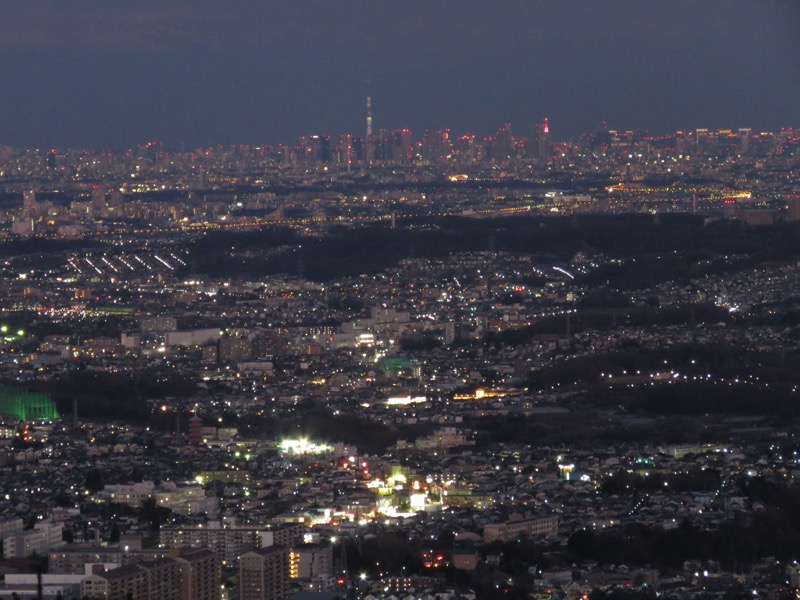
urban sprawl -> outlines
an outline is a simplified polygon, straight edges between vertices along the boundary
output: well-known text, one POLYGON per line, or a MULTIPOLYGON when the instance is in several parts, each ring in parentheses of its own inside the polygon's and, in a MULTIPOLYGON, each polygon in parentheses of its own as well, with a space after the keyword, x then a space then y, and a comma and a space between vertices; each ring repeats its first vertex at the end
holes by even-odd
POLYGON ((373 132, 370 115, 365 136, 305 136, 293 145, 216 147, 182 151, 153 142, 125 151, 0 148, 0 533, 2 548, 0 597, 129 600, 538 598, 794 598, 800 591, 800 390, 800 130, 696 129, 665 135, 602 129, 570 142, 555 142, 546 119, 523 137, 506 125, 486 139, 434 129, 416 137, 408 130, 373 132))

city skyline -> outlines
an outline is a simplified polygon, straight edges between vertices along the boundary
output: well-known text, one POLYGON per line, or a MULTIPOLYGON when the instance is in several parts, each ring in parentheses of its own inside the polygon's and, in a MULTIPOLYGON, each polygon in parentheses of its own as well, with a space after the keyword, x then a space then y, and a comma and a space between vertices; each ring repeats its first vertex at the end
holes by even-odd
POLYGON ((793 123, 786 123, 772 130, 753 127, 748 124, 725 125, 714 128, 700 125, 680 128, 667 131, 627 127, 623 124, 600 122, 593 128, 571 137, 558 136, 558 123, 555 129, 557 135, 552 135, 553 122, 548 116, 544 116, 537 120, 519 124, 504 122, 493 129, 488 127, 454 130, 446 125, 417 129, 402 126, 395 128, 376 127, 370 136, 364 135, 368 129, 362 124, 361 130, 355 127, 349 131, 310 131, 302 132, 292 139, 266 139, 251 143, 244 142, 212 143, 193 146, 180 142, 166 142, 160 138, 136 141, 127 146, 107 147, 67 145, 58 147, 48 145, 24 146, 0 145, 16 151, 32 151, 45 153, 56 158, 63 151, 127 152, 135 148, 157 147, 159 152, 178 153, 217 148, 258 148, 278 150, 282 148, 296 149, 314 140, 325 139, 331 150, 339 148, 346 139, 366 145, 367 138, 379 143, 399 134, 405 134, 412 145, 421 146, 429 135, 445 135, 454 144, 467 139, 479 147, 497 141, 500 136, 510 134, 510 140, 522 144, 537 144, 539 129, 546 123, 549 143, 581 147, 608 134, 628 136, 631 141, 649 140, 662 142, 676 138, 697 140, 697 135, 719 135, 729 139, 740 138, 743 134, 754 138, 784 134, 794 135, 800 127, 793 123))
POLYGON ((0 451, 0 598, 72 600, 656 600, 800 599, 800 110, 800 0, 413 0, 265 1, 161 0, 0 2, 0 451))
POLYGON ((800 91, 800 44, 792 28, 800 19, 800 6, 790 2, 639 2, 509 3, 491 11, 479 2, 405 3, 403 7, 351 1, 328 6, 303 2, 271 8, 251 1, 223 11, 211 3, 177 1, 120 7, 90 1, 77 6, 53 2, 28 6, 8 6, 0 29, 6 92, 0 100, 0 145, 123 148, 158 138, 171 145, 255 144, 285 142, 306 134, 363 133, 366 95, 372 96, 374 130, 449 128, 486 136, 509 121, 524 134, 545 115, 552 119, 554 139, 571 139, 605 121, 613 127, 663 132, 689 128, 751 127, 756 131, 795 125, 798 113, 792 100, 800 91))

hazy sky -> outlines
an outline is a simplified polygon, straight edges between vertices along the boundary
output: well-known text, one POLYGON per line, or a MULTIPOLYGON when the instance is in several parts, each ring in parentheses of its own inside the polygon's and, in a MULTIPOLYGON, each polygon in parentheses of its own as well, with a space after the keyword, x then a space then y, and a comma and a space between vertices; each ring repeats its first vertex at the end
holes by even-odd
POLYGON ((0 145, 122 148, 152 140, 188 145, 292 142, 301 134, 364 134, 364 102, 370 80, 375 129, 449 127, 456 133, 490 134, 507 121, 518 135, 530 135, 533 123, 548 115, 555 139, 574 137, 606 120, 610 127, 647 129, 655 133, 694 127, 750 127, 766 129, 800 125, 800 0, 285 0, 126 0, 0 0, 0 145))

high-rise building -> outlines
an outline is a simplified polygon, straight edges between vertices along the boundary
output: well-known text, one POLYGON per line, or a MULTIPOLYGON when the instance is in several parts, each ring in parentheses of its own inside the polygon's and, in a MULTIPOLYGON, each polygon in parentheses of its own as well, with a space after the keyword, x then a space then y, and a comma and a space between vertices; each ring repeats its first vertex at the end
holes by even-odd
POLYGON ((739 149, 740 154, 744 155, 749 153, 750 149, 750 140, 752 132, 752 128, 739 128, 739 140, 740 144, 739 149))
POLYGON ((364 160, 367 165, 371 164, 375 159, 375 142, 373 134, 373 121, 371 96, 367 96, 366 103, 366 129, 364 141, 365 147, 364 160))
POLYGON ((406 164, 410 162, 413 158, 414 150, 410 129, 395 130, 392 134, 392 146, 391 150, 392 160, 397 163, 406 164))
POLYGON ((239 600, 287 600, 289 591, 290 567, 290 552, 288 548, 277 546, 272 546, 251 551, 241 555, 239 563, 239 600))
POLYGON ((338 156, 339 156, 338 163, 339 164, 346 167, 349 173, 355 160, 354 153, 354 137, 350 134, 344 134, 341 138, 338 156))
POLYGON ((479 145, 474 142, 476 142, 476 138, 474 134, 468 134, 461 136, 455 140, 454 149, 460 160, 467 161, 472 161, 478 159, 478 151, 479 145))
POLYGON ((422 142, 421 153, 424 160, 434 163, 447 157, 452 153, 452 143, 450 137, 450 129, 442 129, 436 131, 426 130, 422 142))
POLYGON ((221 562, 215 553, 208 549, 199 549, 192 551, 185 551, 177 559, 180 565, 181 573, 181 600, 218 600, 220 596, 221 570, 221 562))
POLYGON ((261 542, 260 531, 254 528, 225 528, 220 526, 219 522, 212 522, 201 527, 163 527, 159 533, 159 542, 162 546, 170 548, 188 548, 205 549, 211 551, 220 559, 232 563, 243 553, 266 545, 261 542))
POLYGON ((177 557, 162 557, 135 564, 130 564, 106 571, 101 563, 92 567, 92 574, 82 580, 82 592, 85 597, 106 600, 125 600, 130 597, 139 600, 218 600, 221 580, 221 566, 219 558, 208 549, 187 552, 177 557))
POLYGON ((252 358, 252 345, 250 339, 243 337, 224 337, 219 340, 219 347, 218 352, 219 362, 223 363, 244 361, 252 358))
MULTIPOLYGON (((148 597, 152 600, 182 600, 181 589, 181 563, 172 558, 165 557, 149 562, 144 565, 148 572, 148 597)), ((131 598, 144 598, 145 596, 132 595, 131 598)))
POLYGON ((92 574, 82 581, 82 591, 85 597, 107 600, 122 600, 126 598, 135 598, 139 600, 181 600, 180 564, 172 558, 165 557, 137 564, 132 564, 105 571, 101 564, 94 568, 92 574))
POLYGON ((494 137, 493 152, 493 158, 496 162, 501 163, 514 158, 516 154, 516 143, 511 128, 511 124, 506 124, 499 129, 494 137))
POLYGON ((695 131, 696 141, 696 145, 699 147, 703 145, 707 139, 709 135, 709 130, 706 128, 697 128, 695 131))
POLYGON ((104 189, 98 185, 92 187, 91 198, 91 212, 93 217, 98 218, 106 216, 106 194, 104 189))
POLYGON ((280 546, 291 547, 302 543, 306 528, 303 524, 297 523, 279 523, 277 524, 267 524, 266 528, 260 529, 259 534, 262 541, 261 546, 271 546, 276 545, 280 546))
POLYGON ((677 131, 675 134, 675 149, 678 154, 685 154, 689 150, 690 144, 684 131, 677 131))
POLYGON ((32 190, 27 190, 23 192, 23 205, 22 209, 25 216, 31 216, 35 215, 38 211, 38 204, 36 198, 36 193, 32 190))
POLYGON ((85 574, 85 564, 117 564, 123 566, 164 557, 168 555, 169 551, 163 549, 143 550, 103 547, 95 547, 79 545, 79 547, 64 547, 50 552, 48 558, 48 569, 49 573, 66 574, 85 574))
POLYGON ((365 151, 365 143, 363 139, 359 137, 355 137, 353 140, 353 156, 355 161, 360 163, 364 161, 366 156, 365 151))
POLYGON ((392 134, 388 131, 382 128, 377 134, 373 134, 370 144, 371 157, 373 162, 381 163, 385 163, 393 160, 393 147, 392 134))
POLYGON ((290 577, 295 578, 312 579, 325 575, 330 576, 334 576, 333 551, 331 546, 327 544, 303 544, 292 549, 290 553, 290 577))
POLYGON ((270 330, 266 330, 258 333, 254 336, 251 344, 252 358, 263 359, 286 354, 288 349, 288 342, 278 332, 270 330))
POLYGON ((545 159, 549 157, 551 152, 551 146, 549 125, 548 118, 544 118, 544 121, 536 126, 537 150, 536 158, 545 159))
POLYGON ((143 317, 140 321, 140 329, 142 333, 165 333, 171 331, 175 331, 177 328, 177 320, 175 317, 163 316, 158 316, 154 317, 143 317))
POLYGON ((371 96, 367 96, 366 103, 366 139, 370 139, 373 133, 373 120, 371 106, 371 96))
POLYGON ((719 137, 717 132, 713 132, 706 128, 698 128, 696 131, 696 142, 698 150, 702 153, 707 154, 717 154, 719 147, 719 137))
POLYGON ((329 136, 312 135, 301 137, 299 145, 300 146, 304 164, 308 166, 317 166, 323 164, 331 163, 330 139, 329 136))
POLYGON ((120 189, 112 189, 109 193, 108 206, 113 210, 115 215, 124 216, 125 210, 124 195, 120 189))
POLYGON ((800 221, 800 195, 795 195, 789 198, 789 209, 788 220, 791 222, 795 222, 800 221))
POLYGON ((52 549, 63 546, 62 536, 63 524, 46 522, 37 524, 33 529, 13 532, 2 540, 3 553, 5 558, 25 557, 33 555, 44 555, 52 549))

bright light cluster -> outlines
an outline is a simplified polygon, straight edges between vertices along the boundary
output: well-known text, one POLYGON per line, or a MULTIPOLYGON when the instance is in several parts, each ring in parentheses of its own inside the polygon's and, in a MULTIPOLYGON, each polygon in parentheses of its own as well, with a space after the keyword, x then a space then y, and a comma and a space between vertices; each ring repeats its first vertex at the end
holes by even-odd
POLYGON ((281 451, 292 454, 319 454, 332 451, 333 447, 329 445, 313 442, 307 439, 288 439, 280 441, 280 447, 281 451))

